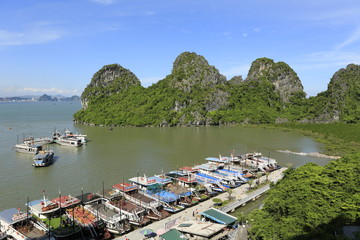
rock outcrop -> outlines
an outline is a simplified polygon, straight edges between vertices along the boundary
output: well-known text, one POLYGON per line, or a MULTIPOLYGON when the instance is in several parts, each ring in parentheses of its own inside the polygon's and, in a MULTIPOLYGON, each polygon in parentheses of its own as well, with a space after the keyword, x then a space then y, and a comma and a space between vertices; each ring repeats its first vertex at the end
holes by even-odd
POLYGON ((259 58, 253 62, 250 69, 247 77, 244 81, 252 81, 267 80, 275 85, 275 89, 279 92, 281 100, 286 103, 289 102, 291 95, 296 92, 303 91, 303 87, 299 78, 292 68, 284 62, 279 62, 275 63, 272 59, 264 58, 259 58))
POLYGON ((139 80, 130 70, 126 69, 121 66, 117 64, 113 64, 109 65, 106 65, 99 70, 99 71, 94 74, 89 85, 85 89, 81 96, 81 102, 84 110, 87 108, 89 100, 92 96, 95 96, 100 94, 104 94, 108 95, 120 92, 125 90, 132 86, 136 85, 141 86, 141 84, 139 80))
POLYGON ((345 68, 343 68, 337 71, 332 77, 326 91, 319 94, 315 97, 320 101, 324 101, 322 114, 315 118, 315 122, 336 122, 340 121, 351 122, 358 122, 360 119, 360 110, 359 106, 360 98, 360 65, 350 64, 345 68))
POLYGON ((184 52, 178 56, 174 62, 173 66, 172 73, 166 77, 170 87, 176 88, 186 92, 190 92, 193 87, 196 86, 203 88, 213 87, 219 84, 226 84, 226 77, 220 74, 218 70, 213 66, 210 65, 204 57, 196 54, 197 53, 184 52))

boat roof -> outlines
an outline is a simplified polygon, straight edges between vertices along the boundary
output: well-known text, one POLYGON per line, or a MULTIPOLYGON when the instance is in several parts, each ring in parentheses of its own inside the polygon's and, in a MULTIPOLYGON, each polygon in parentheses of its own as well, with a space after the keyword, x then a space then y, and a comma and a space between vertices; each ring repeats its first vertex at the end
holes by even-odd
POLYGON ((51 202, 56 203, 60 205, 62 206, 60 207, 67 207, 81 202, 80 201, 78 198, 73 197, 69 195, 65 195, 65 196, 58 197, 51 200, 51 202))
POLYGON ((120 183, 115 185, 112 187, 123 192, 127 192, 132 191, 138 189, 138 186, 136 185, 131 184, 127 183, 120 183))
POLYGON ((158 183, 156 178, 152 177, 148 177, 144 176, 145 177, 134 177, 129 179, 129 181, 133 182, 139 185, 145 186, 145 187, 153 185, 158 183))
POLYGON ((201 169, 209 171, 213 171, 217 169, 218 167, 216 165, 209 163, 204 163, 206 164, 202 164, 198 166, 196 166, 200 169, 201 169))
POLYGON ((189 172, 195 172, 199 170, 196 168, 191 167, 187 166, 185 166, 178 169, 189 172))
POLYGON ((166 178, 166 176, 164 175, 157 175, 159 176, 154 176, 150 178, 157 180, 155 181, 158 181, 156 182, 160 184, 164 184, 172 182, 171 178, 166 178))
POLYGON ((85 193, 83 194, 75 197, 78 199, 79 199, 85 204, 89 202, 93 201, 97 199, 98 199, 102 198, 98 196, 93 193, 85 193))
POLYGON ((229 162, 229 158, 227 157, 216 158, 212 157, 208 157, 204 159, 207 161, 214 162, 225 163, 229 162))
POLYGON ((37 154, 33 157, 34 161, 35 159, 38 160, 46 158, 46 156, 49 154, 43 154, 39 153, 37 154))
POLYGON ((224 225, 230 225, 236 222, 237 220, 237 218, 230 215, 226 213, 221 211, 214 208, 211 208, 201 213, 201 215, 211 219, 214 221, 224 225))
MULTIPOLYGON (((33 211, 35 211, 39 213, 45 212, 42 209, 45 205, 46 202, 46 206, 47 205, 53 204, 53 202, 47 199, 45 199, 45 204, 44 202, 44 199, 40 199, 38 200, 34 200, 30 202, 25 204, 25 205, 29 205, 27 206, 33 211)), ((55 211, 59 208, 54 208, 53 211, 55 211)))
POLYGON ((179 177, 178 180, 185 183, 195 183, 198 181, 194 178, 189 177, 191 178, 188 177, 179 177))
POLYGON ((8 224, 14 224, 14 223, 22 221, 26 219, 27 218, 31 217, 31 214, 27 215, 26 213, 22 213, 22 212, 15 208, 11 208, 0 212, 0 219, 8 224))

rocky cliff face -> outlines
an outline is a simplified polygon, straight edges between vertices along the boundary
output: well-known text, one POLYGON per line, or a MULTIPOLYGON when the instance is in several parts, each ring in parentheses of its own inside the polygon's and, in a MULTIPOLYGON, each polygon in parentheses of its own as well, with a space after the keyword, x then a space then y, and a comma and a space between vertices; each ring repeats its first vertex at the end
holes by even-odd
POLYGON ((226 85, 227 81, 225 76, 221 75, 215 67, 210 65, 204 57, 196 54, 197 53, 184 52, 178 56, 174 62, 171 74, 167 76, 165 80, 168 84, 168 87, 178 89, 180 90, 192 100, 183 100, 182 102, 176 101, 173 111, 184 111, 189 110, 180 121, 178 125, 210 125, 212 120, 205 116, 208 112, 215 111, 228 104, 228 93, 216 87, 219 86, 226 85), (193 96, 193 92, 196 92, 195 96, 193 96), (187 120, 184 119, 191 119, 191 121, 187 120))
POLYGON ((107 95, 115 93, 126 90, 129 87, 135 85, 141 85, 139 80, 130 70, 126 69, 121 66, 117 64, 113 64, 109 65, 106 65, 99 70, 99 71, 94 74, 89 85, 85 89, 81 96, 81 102, 84 110, 88 107, 89 97, 94 96, 101 94, 105 94, 107 95))
POLYGON ((294 71, 290 66, 283 62, 279 62, 275 63, 273 60, 266 58, 262 58, 255 60, 252 64, 247 77, 244 81, 251 81, 266 80, 274 84, 276 90, 279 92, 281 100, 286 103, 288 102, 293 93, 303 91, 303 87, 300 80, 297 75, 294 71))
POLYGON ((213 87, 216 85, 226 83, 226 77, 220 74, 218 70, 214 66, 210 66, 206 59, 202 56, 195 54, 197 53, 184 52, 178 56, 174 62, 172 72, 167 78, 169 82, 169 87, 174 87, 183 91, 188 92, 195 86, 198 86, 202 88, 213 87))
POLYGON ((360 101, 360 65, 350 64, 345 68, 343 68, 336 72, 331 79, 328 85, 328 89, 324 92, 318 95, 317 98, 322 97, 324 100, 322 113, 314 121, 321 122, 336 122, 340 121, 353 122, 358 122, 360 118, 360 108, 358 104, 360 101))

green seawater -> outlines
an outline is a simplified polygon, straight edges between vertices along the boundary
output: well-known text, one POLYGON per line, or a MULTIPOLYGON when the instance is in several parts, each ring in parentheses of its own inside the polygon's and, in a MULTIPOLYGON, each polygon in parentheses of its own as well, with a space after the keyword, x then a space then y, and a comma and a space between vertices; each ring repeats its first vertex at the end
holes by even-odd
POLYGON ((159 128, 115 127, 111 130, 107 127, 98 127, 74 124, 72 120, 72 115, 82 107, 79 102, 23 102, 19 103, 0 103, 0 211, 9 208, 24 208, 27 197, 31 200, 40 199, 44 189, 46 196, 50 199, 57 197, 60 188, 62 194, 80 195, 82 187, 85 192, 101 192, 103 181, 106 188, 138 175, 144 175, 149 176, 163 172, 174 170, 178 167, 187 166, 203 163, 206 157, 228 156, 234 151, 236 155, 248 152, 262 152, 264 156, 277 159, 278 163, 284 166, 289 163, 299 166, 309 162, 325 165, 329 160, 325 159, 281 153, 275 150, 288 150, 296 152, 315 152, 323 150, 323 145, 314 141, 310 138, 296 133, 282 131, 274 129, 248 128, 240 126, 159 128), (62 131, 67 129, 87 135, 90 142, 79 148, 61 146, 56 144, 48 145, 44 147, 55 151, 55 160, 53 164, 45 168, 35 168, 31 166, 33 155, 18 153, 12 149, 16 143, 25 137, 50 137, 55 129, 62 131))

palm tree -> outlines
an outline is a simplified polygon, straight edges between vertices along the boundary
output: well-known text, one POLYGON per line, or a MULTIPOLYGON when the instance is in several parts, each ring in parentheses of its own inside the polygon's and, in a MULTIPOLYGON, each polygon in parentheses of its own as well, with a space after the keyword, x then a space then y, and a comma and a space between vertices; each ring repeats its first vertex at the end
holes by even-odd
POLYGON ((270 172, 265 172, 266 178, 266 182, 270 181, 268 179, 269 174, 270 176, 270 172))
POLYGON ((260 181, 262 174, 263 173, 259 172, 257 174, 257 180, 259 186, 261 184, 260 181))
POLYGON ((225 191, 229 194, 228 195, 229 200, 233 199, 232 198, 232 196, 233 190, 229 188, 225 191))

